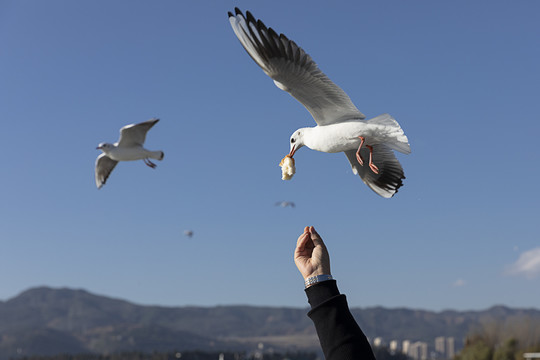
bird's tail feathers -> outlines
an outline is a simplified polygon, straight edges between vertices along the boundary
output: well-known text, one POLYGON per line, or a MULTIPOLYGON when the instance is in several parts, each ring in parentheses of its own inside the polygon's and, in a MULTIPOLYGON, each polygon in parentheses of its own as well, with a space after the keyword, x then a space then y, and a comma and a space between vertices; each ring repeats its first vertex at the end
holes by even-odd
POLYGON ((164 157, 164 152, 162 151, 151 151, 148 157, 154 159, 158 160, 162 160, 164 157))
POLYGON ((385 113, 374 118, 367 120, 368 123, 378 125, 382 125, 391 128, 391 136, 388 136, 393 139, 393 141, 385 142, 385 144, 392 149, 400 152, 406 154, 410 154, 411 152, 410 146, 408 142, 408 139, 398 122, 389 114, 385 113))

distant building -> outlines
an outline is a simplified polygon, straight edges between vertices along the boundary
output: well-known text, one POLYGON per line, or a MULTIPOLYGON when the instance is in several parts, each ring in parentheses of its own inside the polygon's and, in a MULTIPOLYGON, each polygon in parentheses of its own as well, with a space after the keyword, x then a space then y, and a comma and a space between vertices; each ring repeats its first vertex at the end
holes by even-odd
POLYGON ((427 343, 418 341, 414 343, 410 344, 408 351, 408 356, 416 360, 427 360, 428 358, 428 345, 427 343))
POLYGON ((392 354, 398 353, 400 350, 400 344, 398 340, 391 340, 389 344, 389 349, 392 354))
POLYGON ((423 360, 429 359, 428 358, 428 344, 424 342, 420 342, 419 346, 421 350, 420 351, 420 355, 421 355, 420 359, 423 360))
POLYGON ((441 353, 439 354, 445 355, 446 349, 446 339, 444 336, 440 336, 435 338, 435 348, 436 352, 441 353))
POLYGON ((434 347, 425 342, 421 341, 412 342, 411 340, 405 340, 395 339, 387 342, 381 337, 375 337, 370 342, 373 347, 383 347, 387 346, 390 353, 395 354, 402 353, 410 357, 415 360, 426 360, 430 359, 445 360, 452 360, 456 354, 456 342, 454 337, 439 336, 434 339, 434 347))
POLYGON ((455 356, 455 341, 454 337, 447 337, 446 340, 446 358, 449 359, 453 359, 455 356))
POLYGON ((453 359, 455 355, 455 341, 453 337, 447 337, 442 336, 435 338, 435 350, 441 358, 446 359, 453 359))
POLYGON ((411 342, 408 340, 403 340, 402 343, 402 353, 407 354, 408 354, 408 353, 410 346, 411 342))

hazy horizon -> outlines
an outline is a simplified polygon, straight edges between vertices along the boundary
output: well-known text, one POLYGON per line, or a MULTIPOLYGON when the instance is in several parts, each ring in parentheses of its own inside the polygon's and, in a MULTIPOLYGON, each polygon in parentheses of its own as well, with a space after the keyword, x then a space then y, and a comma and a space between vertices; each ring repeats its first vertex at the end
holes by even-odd
POLYGON ((383 2, 290 2, 210 1, 191 3, 172 1, 10 1, 0 1, 0 114, 5 128, 0 135, 5 152, 0 188, 0 298, 6 299, 37 285, 78 288, 142 304, 181 305, 242 304, 299 307, 308 306, 302 279, 293 262, 293 249, 305 225, 314 225, 329 247, 333 274, 352 307, 402 307, 426 309, 484 309, 500 303, 517 309, 537 306, 540 295, 540 208, 538 132, 540 1, 383 2), (411 155, 396 154, 405 171, 404 185, 391 200, 378 197, 352 172, 346 156, 301 149, 295 154, 296 174, 291 181, 282 181, 278 163, 289 151, 289 135, 298 128, 316 125, 304 107, 274 84, 245 52, 231 28, 226 13, 239 6, 300 45, 369 119, 386 112, 397 120, 410 140, 411 155), (100 142, 116 142, 120 127, 155 117, 161 120, 147 133, 146 148, 165 151, 165 158, 152 170, 141 161, 119 163, 102 189, 95 189, 94 166, 100 142), (295 208, 275 206, 278 201, 293 201, 295 208))

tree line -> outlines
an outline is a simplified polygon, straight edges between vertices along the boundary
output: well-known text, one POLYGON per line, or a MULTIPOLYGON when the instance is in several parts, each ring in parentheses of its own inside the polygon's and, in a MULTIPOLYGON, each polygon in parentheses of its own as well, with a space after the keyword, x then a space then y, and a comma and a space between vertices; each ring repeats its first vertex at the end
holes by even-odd
POLYGON ((493 320, 493 321, 484 322, 467 337, 464 347, 460 353, 456 355, 455 360, 523 360, 523 354, 529 352, 540 352, 540 319, 536 319, 521 316, 510 318, 503 322, 493 320))

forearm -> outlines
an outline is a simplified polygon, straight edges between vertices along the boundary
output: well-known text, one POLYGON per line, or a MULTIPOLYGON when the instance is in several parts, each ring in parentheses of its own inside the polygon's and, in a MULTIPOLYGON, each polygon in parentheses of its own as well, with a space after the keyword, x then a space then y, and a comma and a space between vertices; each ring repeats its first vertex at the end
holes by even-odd
POLYGON ((339 293, 335 280, 329 280, 314 285, 306 289, 308 300, 312 307, 308 314, 314 323, 326 360, 339 360, 360 359, 375 360, 371 347, 366 337, 356 322, 349 310, 345 295, 339 293))

